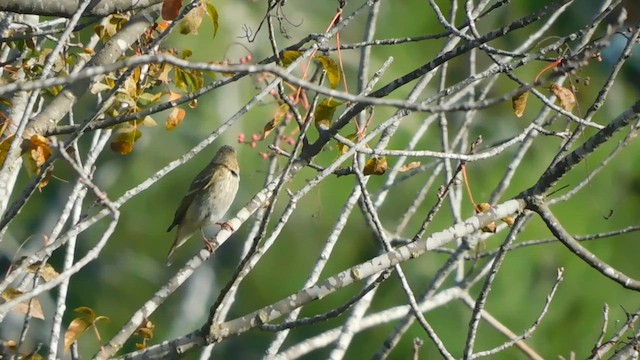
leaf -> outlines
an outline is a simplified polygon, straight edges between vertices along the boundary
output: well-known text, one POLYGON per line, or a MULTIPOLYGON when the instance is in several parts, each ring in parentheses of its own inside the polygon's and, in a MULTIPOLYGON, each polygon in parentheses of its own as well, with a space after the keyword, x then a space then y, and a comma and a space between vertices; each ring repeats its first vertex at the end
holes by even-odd
POLYGON ((316 56, 315 58, 322 66, 326 72, 328 79, 332 89, 334 89, 339 85, 340 79, 340 70, 338 64, 331 58, 327 56, 316 56))
POLYGON ((560 105, 565 111, 571 112, 576 104, 576 99, 574 93, 570 89, 560 86, 557 84, 552 84, 549 89, 557 98, 560 105))
POLYGON ((421 163, 419 162, 409 162, 411 163, 407 163, 400 167, 399 172, 406 172, 414 169, 420 167, 421 163))
POLYGON ((82 317, 79 317, 72 320, 67 329, 64 336, 64 353, 68 352, 71 345, 76 342, 79 337, 92 325, 87 319, 82 317))
POLYGON ((202 18, 204 14, 204 10, 202 6, 198 6, 193 9, 187 14, 183 18, 179 25, 179 32, 184 35, 194 34, 198 34, 198 30, 202 22, 202 18))
MULTIPOLYGON (((345 153, 349 150, 349 146, 346 145, 341 143, 339 143, 336 145, 340 155, 346 154, 345 153)), ((348 139, 353 142, 355 142, 357 138, 358 134, 356 133, 354 133, 347 136, 345 137, 348 139)))
MULTIPOLYGON (((475 205, 475 210, 476 214, 486 212, 491 209, 491 205, 488 203, 481 203, 475 205)), ((483 232, 495 233, 497 229, 497 226, 495 222, 493 222, 480 229, 483 232)))
MULTIPOLYGON (((22 301, 10 310, 21 314, 27 314, 32 317, 44 320, 44 316, 42 308, 40 303, 37 298, 33 298, 29 300, 22 301), (31 307, 29 304, 31 301, 31 307)), ((10 301, 23 294, 23 292, 13 288, 7 288, 0 296, 4 301, 2 302, 10 301)))
POLYGON ((514 113, 517 117, 522 117, 526 108, 527 100, 529 92, 524 92, 522 93, 517 95, 512 98, 512 105, 514 113))
POLYGON ((264 126, 261 139, 263 139, 267 137, 271 131, 277 127, 285 117, 289 110, 289 105, 285 104, 282 104, 275 113, 273 118, 264 126))
POLYGON ((381 175, 385 173, 388 167, 386 159, 383 155, 382 157, 374 157, 368 160, 365 165, 363 172, 364 175, 381 175))
POLYGON ((162 12, 162 18, 165 20, 173 20, 179 15, 180 9, 182 5, 182 0, 165 0, 163 1, 162 12))
POLYGON ((515 221, 513 217, 509 216, 508 216, 501 219, 507 226, 512 227, 515 221))
POLYGON ((32 274, 36 274, 42 278, 46 282, 50 281, 60 274, 55 270, 51 264, 47 263, 41 269, 41 264, 42 263, 38 262, 31 265, 27 268, 27 272, 32 274))
MULTIPOLYGON (((50 143, 48 139, 40 135, 33 135, 26 143, 27 148, 22 157, 24 166, 30 176, 35 176, 40 175, 41 167, 47 160, 51 156, 52 152, 49 145, 50 143)), ((51 175, 51 170, 50 168, 38 185, 38 189, 41 191, 49 182, 51 175)))
POLYGON ((205 4, 207 12, 209 16, 212 21, 214 31, 213 35, 214 39, 217 34, 219 27, 219 18, 217 10, 213 4, 209 1, 205 4))
POLYGON ((64 352, 67 352, 72 344, 90 327, 95 327, 98 321, 111 321, 107 316, 96 316, 96 314, 91 308, 82 306, 75 309, 74 311, 82 315, 73 319, 69 325, 65 334, 64 352))
POLYGON ((116 134, 115 139, 111 142, 110 146, 111 150, 122 155, 127 155, 133 150, 133 146, 136 141, 141 137, 142 133, 136 128, 132 126, 119 130, 116 134))
POLYGON ((284 67, 287 67, 303 54, 299 51, 287 50, 283 52, 282 57, 282 63, 284 67))
POLYGON ((184 109, 178 108, 173 108, 166 122, 165 126, 166 130, 171 131, 175 129, 176 127, 182 123, 186 115, 186 111, 184 109))
POLYGON ((320 103, 316 109, 314 115, 315 125, 318 130, 325 130, 330 128, 335 111, 338 106, 342 105, 342 102, 337 101, 330 98, 327 98, 320 103))
POLYGON ((2 141, 0 143, 0 168, 2 167, 7 156, 13 139, 15 135, 10 135, 2 141))

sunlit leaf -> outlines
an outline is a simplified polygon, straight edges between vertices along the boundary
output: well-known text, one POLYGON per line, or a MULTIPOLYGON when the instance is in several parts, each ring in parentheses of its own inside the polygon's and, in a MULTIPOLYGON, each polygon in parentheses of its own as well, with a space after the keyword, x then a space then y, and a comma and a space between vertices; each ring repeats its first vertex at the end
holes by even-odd
POLYGON ((335 89, 339 85, 340 81, 340 70, 338 65, 333 59, 328 56, 316 56, 315 58, 322 66, 326 72, 331 88, 335 89))
POLYGON ((166 122, 165 126, 166 130, 170 131, 175 129, 176 127, 182 123, 186 115, 186 111, 184 109, 178 108, 173 108, 166 122))
POLYGON ((364 175, 381 175, 385 173, 388 167, 386 159, 387 158, 383 156, 379 157, 374 156, 366 162, 363 172, 364 175))
MULTIPOLYGON (((42 165, 45 163, 52 153, 49 140, 41 135, 33 135, 26 143, 27 147, 27 151, 24 152, 22 156, 24 166, 30 176, 35 176, 40 174, 42 165)), ((51 170, 50 168, 38 185, 38 189, 41 191, 49 182, 51 175, 51 170)))
POLYGON ((528 96, 529 92, 524 92, 522 93, 517 95, 512 98, 512 105, 514 113, 517 117, 522 117, 524 113, 527 103, 528 96))
POLYGON ((549 90, 556 96, 561 107, 566 111, 571 112, 576 104, 576 99, 574 93, 569 89, 561 86, 557 84, 552 84, 549 90))
POLYGON ((278 126, 285 117, 289 110, 289 106, 286 104, 282 104, 275 113, 273 118, 264 126, 262 134, 262 139, 266 138, 270 133, 274 129, 278 126))
POLYGON ((325 130, 330 127, 337 107, 343 103, 329 98, 324 100, 318 105, 314 114, 315 125, 317 129, 321 129, 325 130))
POLYGON ((64 349, 65 353, 68 351, 71 345, 76 342, 79 337, 91 326, 91 322, 87 319, 83 317, 79 317, 72 320, 67 329, 64 336, 64 349))

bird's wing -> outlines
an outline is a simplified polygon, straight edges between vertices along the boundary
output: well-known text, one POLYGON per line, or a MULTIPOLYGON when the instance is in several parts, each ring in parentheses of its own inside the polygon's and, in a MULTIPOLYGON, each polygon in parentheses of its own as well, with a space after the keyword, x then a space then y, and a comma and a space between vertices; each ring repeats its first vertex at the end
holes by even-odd
POLYGON ((207 168, 202 171, 198 175, 191 184, 189 190, 182 200, 175 213, 173 222, 166 231, 169 232, 177 225, 181 223, 189 207, 198 193, 207 187, 208 187, 212 176, 211 172, 207 168), (202 184, 206 184, 203 186, 202 184))

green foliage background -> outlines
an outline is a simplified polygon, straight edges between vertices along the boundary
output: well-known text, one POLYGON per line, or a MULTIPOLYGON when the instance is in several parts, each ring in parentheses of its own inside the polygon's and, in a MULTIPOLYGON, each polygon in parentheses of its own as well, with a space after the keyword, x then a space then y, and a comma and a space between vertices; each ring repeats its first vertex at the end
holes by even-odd
MULTIPOLYGON (((165 256, 174 235, 165 232, 176 207, 192 179, 221 144, 235 144, 240 153, 241 189, 228 217, 245 204, 262 186, 267 164, 258 154, 267 151, 268 140, 254 148, 236 143, 237 135, 259 133, 278 105, 267 102, 247 114, 211 148, 123 206, 120 225, 100 258, 72 279, 65 325, 73 318, 72 308, 86 305, 112 321, 99 327, 105 341, 202 245, 195 237, 179 251, 174 267, 165 267, 165 256)), ((542 307, 560 266, 565 269, 565 278, 546 317, 528 344, 545 357, 567 356, 574 351, 579 359, 588 355, 601 329, 603 304, 611 306, 610 323, 626 320, 625 310, 636 311, 640 296, 606 279, 558 243, 513 251, 507 256, 488 301, 487 309, 517 334, 530 326, 542 307)), ((299 203, 296 214, 264 260, 242 285, 229 319, 246 314, 295 292, 303 283, 355 180, 351 177, 333 177, 299 203)), ((163 126, 145 129, 132 154, 125 156, 105 152, 98 161, 97 183, 114 199, 187 151, 235 112, 255 94, 254 84, 243 81, 201 97, 197 109, 187 109, 187 119, 175 131, 167 132, 163 126)), ((634 142, 574 199, 553 209, 572 235, 610 231, 638 223, 640 192, 640 146, 634 142)), ((234 271, 249 227, 246 223, 195 277, 170 297, 150 319, 156 326, 154 343, 190 332, 204 324, 208 308, 234 271)), ((242 44, 251 50, 254 61, 271 55, 263 29, 251 44, 240 38, 244 24, 255 30, 265 10, 265 2, 217 0, 221 28, 214 40, 210 24, 205 21, 197 36, 173 35, 167 46, 193 50, 194 61, 235 60, 247 54, 242 44)), ((55 168, 56 179, 27 205, 10 230, 17 242, 38 243, 53 223, 48 213, 67 197, 71 186, 63 181, 74 176, 64 164, 55 168)), ((376 38, 406 37, 441 32, 441 28, 426 1, 411 0, 399 2, 383 2, 376 38)), ((375 256, 378 246, 359 213, 354 212, 323 278, 375 256)), ((281 39, 280 46, 291 44, 307 34, 323 32, 335 12, 336 2, 299 2, 290 0, 284 9, 291 40, 281 39)), ((507 102, 480 114, 485 118, 472 129, 473 135, 482 135, 487 146, 501 140, 525 127, 542 105, 531 97, 525 117, 517 119, 507 102)), ((438 53, 443 40, 374 48, 373 71, 390 55, 396 59, 380 84, 414 69, 438 53)), ((454 356, 461 356, 471 311, 464 304, 456 302, 425 314, 454 356)), ((640 245, 634 233, 586 244, 598 256, 632 277, 640 276, 637 258, 640 245)), ((559 139, 547 138, 538 142, 506 194, 511 197, 534 183, 555 154, 559 139)), ((488 199, 513 151, 492 160, 470 164, 468 170, 476 200, 488 199)), ((219 358, 259 358, 273 335, 253 330, 239 338, 227 339, 213 350, 219 358)), ((624 75, 595 121, 605 123, 638 99, 637 72, 629 64, 624 75)), ((396 226, 398 209, 405 209, 429 174, 424 173, 411 178, 394 190, 380 212, 385 226, 396 226)), ((435 252, 404 265, 415 293, 420 293, 447 256, 435 252)), ((370 357, 393 328, 393 324, 358 333, 347 358, 370 357)), ((535 2, 514 2, 481 23, 480 32, 496 28, 541 6, 535 2)), ((579 86, 580 112, 586 110, 607 73, 606 61, 589 65, 579 76, 591 78, 592 87, 579 86)), ((421 327, 414 325, 393 353, 392 358, 409 358, 414 337, 426 340, 419 353, 427 359, 439 355, 421 327)), ((393 276, 381 288, 371 311, 406 303, 405 296, 393 276)), ((579 6, 563 16, 553 32, 562 35, 579 27, 597 9, 593 6, 579 6)), ((361 286, 356 285, 304 308, 303 315, 322 313, 351 298, 361 286)), ((577 185, 618 141, 613 141, 564 179, 558 187, 577 185)), ((284 347, 342 323, 344 316, 326 322, 293 330, 284 347)), ((401 148, 426 115, 418 113, 407 116, 389 148, 401 148)), ((488 349, 506 340, 483 322, 476 349, 488 349)), ((343 51, 350 89, 354 92, 359 52, 343 51)), ((528 225, 518 241, 552 237, 538 219, 528 225)), ((365 17, 359 17, 340 36, 344 43, 361 41, 365 17)), ((448 207, 440 211, 428 232, 435 232, 453 224, 448 207)), ((491 45, 512 48, 528 37, 528 28, 491 45)), ((98 228, 79 237, 79 254, 90 248, 101 234, 98 228)), ((80 339, 81 353, 94 353, 98 348, 93 335, 87 334, 80 339)), ((522 79, 532 79, 545 64, 537 63, 515 71, 522 79)), ((307 168, 287 187, 294 191, 315 173, 307 168)), ((418 149, 439 149, 436 133, 424 139, 418 149)), ((503 232, 490 238, 480 250, 496 248, 506 236, 503 232)), ((496 96, 513 89, 516 85, 505 77, 494 91, 496 96)), ((453 61, 451 74, 467 75, 466 62, 453 61)), ((316 161, 327 165, 336 155, 335 149, 328 148, 316 161)), ((522 358, 523 354, 513 348, 494 358, 502 359, 522 358)), ((393 109, 377 109, 374 125, 386 119, 393 109)), ((384 178, 373 178, 369 189, 380 189, 384 178)), ((310 354, 309 359, 325 358, 331 349, 310 354)), ((436 198, 433 193, 421 210, 425 214, 436 198)), ((63 254, 60 250, 51 261, 60 268, 63 254)), ((411 86, 406 86, 392 95, 401 99, 411 86)), ((278 203, 278 215, 288 200, 284 194, 278 203)), ((420 225, 414 221, 408 228, 408 237, 420 225)), ((161 125, 168 113, 154 116, 161 125)), ((480 55, 480 68, 491 60, 480 55)), ((464 217, 474 214, 470 204, 465 210, 464 217)), ((350 1, 346 13, 361 2, 350 1)), ((475 264, 476 270, 486 262, 480 258, 475 264)), ((446 12, 449 2, 438 1, 446 12)), ((414 159, 428 164, 431 159, 414 159)), ((134 349, 131 341, 124 350, 134 349)), ((22 175, 19 185, 28 180, 22 175)))

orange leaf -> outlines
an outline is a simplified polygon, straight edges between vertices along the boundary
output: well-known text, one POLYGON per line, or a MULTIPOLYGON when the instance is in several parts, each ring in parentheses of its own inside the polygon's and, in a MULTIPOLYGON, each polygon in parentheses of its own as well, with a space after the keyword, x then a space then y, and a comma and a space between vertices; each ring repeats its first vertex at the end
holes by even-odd
POLYGON ((524 92, 518 95, 517 95, 512 98, 512 105, 514 113, 517 117, 522 117, 524 113, 526 107, 528 95, 530 93, 526 92, 524 92))
POLYGON ((174 108, 170 114, 166 122, 165 126, 166 130, 170 131, 174 129, 183 122, 184 119, 186 115, 186 111, 183 109, 178 108, 174 108))
POLYGON ((365 165, 363 172, 364 175, 381 175, 385 173, 388 167, 386 159, 383 155, 382 157, 374 157, 368 160, 365 165))
POLYGON ((113 151, 118 153, 122 155, 127 155, 133 150, 133 146, 136 141, 141 137, 142 133, 137 129, 133 127, 125 128, 116 133, 115 139, 111 142, 110 147, 113 151))
POLYGON ((164 0, 162 10, 162 18, 165 20, 172 20, 176 18, 179 14, 182 4, 182 0, 164 0))
POLYGON ((560 86, 556 84, 552 84, 549 90, 556 96, 561 107, 570 113, 576 104, 576 99, 574 93, 570 89, 560 86))

